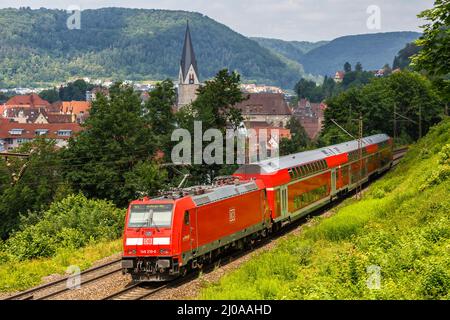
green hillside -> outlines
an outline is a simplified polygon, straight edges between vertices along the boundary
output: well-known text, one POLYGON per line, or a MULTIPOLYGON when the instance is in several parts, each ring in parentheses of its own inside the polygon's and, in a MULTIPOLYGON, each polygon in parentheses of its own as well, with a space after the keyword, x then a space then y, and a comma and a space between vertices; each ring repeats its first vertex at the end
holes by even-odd
POLYGON ((361 62, 365 70, 376 70, 381 68, 387 63, 391 66, 395 56, 400 50, 404 48, 406 44, 416 40, 421 34, 414 32, 390 32, 388 33, 382 33, 359 35, 340 37, 324 45, 310 51, 304 56, 302 63, 306 72, 315 74, 326 75, 334 75, 336 71, 343 69, 343 66, 348 60, 354 68, 357 62, 361 62))
POLYGON ((284 56, 289 59, 297 62, 301 64, 306 53, 312 50, 324 45, 328 43, 328 41, 313 42, 301 41, 287 41, 276 39, 266 38, 254 37, 250 39, 257 41, 261 46, 262 46, 284 56))
POLYGON ((428 135, 411 148, 401 164, 369 188, 362 201, 349 199, 334 210, 331 218, 315 217, 298 235, 291 235, 279 241, 274 249, 260 254, 235 271, 203 290, 200 298, 213 299, 450 299, 450 118, 446 118, 442 123, 432 128, 428 135))
POLYGON ((65 11, 44 9, 35 10, 25 9, 0 9, 0 87, 23 86, 56 83, 75 77, 85 77, 139 80, 146 79, 160 80, 168 77, 177 78, 186 24, 186 20, 190 21, 192 35, 202 80, 212 77, 219 70, 226 67, 232 70, 238 70, 246 81, 254 80, 260 83, 276 84, 290 89, 301 76, 298 66, 292 67, 270 51, 261 47, 255 42, 233 31, 227 27, 201 14, 179 11, 109 8, 94 10, 86 10, 81 13, 81 30, 69 30, 66 25, 68 15, 65 11))

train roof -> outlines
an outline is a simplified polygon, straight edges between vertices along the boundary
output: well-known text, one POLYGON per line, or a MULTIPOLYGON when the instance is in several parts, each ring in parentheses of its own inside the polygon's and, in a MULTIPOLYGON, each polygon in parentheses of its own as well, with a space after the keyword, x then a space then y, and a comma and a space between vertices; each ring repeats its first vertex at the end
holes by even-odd
POLYGON ((192 196, 192 199, 197 206, 205 205, 205 204, 246 193, 259 189, 258 188, 257 184, 253 181, 248 182, 236 185, 227 185, 214 188, 209 190, 204 194, 196 196, 192 196))
MULTIPOLYGON (((358 140, 354 140, 322 148, 289 155, 278 158, 273 158, 244 165, 239 168, 235 173, 238 174, 272 174, 280 170, 286 169, 321 160, 323 160, 329 157, 357 150, 358 148, 358 140)), ((389 140, 389 136, 385 134, 378 134, 372 136, 366 137, 362 139, 362 143, 363 147, 384 142, 389 140)))

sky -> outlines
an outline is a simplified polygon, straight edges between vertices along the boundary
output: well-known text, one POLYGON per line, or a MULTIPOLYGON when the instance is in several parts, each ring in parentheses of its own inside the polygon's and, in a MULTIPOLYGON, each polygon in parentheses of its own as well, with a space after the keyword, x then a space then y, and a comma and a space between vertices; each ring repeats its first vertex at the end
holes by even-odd
POLYGON ((424 23, 416 17, 418 13, 433 6, 433 0, 129 0, 123 1, 112 0, 0 0, 0 8, 12 7, 51 8, 67 9, 71 4, 84 9, 89 9, 105 7, 119 7, 180 10, 200 12, 246 36, 273 38, 287 40, 310 41, 329 40, 346 35, 398 31, 420 31, 419 26, 424 23))

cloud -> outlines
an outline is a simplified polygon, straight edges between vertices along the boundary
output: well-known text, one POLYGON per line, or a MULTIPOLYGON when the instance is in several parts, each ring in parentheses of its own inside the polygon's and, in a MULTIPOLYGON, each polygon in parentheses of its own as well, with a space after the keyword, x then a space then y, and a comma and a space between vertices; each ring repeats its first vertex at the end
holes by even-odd
POLYGON ((419 27, 422 23, 416 16, 420 11, 433 6, 433 0, 192 0, 188 1, 180 0, 129 0, 125 1, 113 0, 62 0, 58 1, 44 0, 1 0, 0 7, 10 7, 29 6, 33 8, 45 7, 66 9, 69 5, 78 5, 83 9, 115 6, 120 7, 152 8, 195 11, 200 12, 218 21, 247 36, 257 36, 277 38, 289 40, 301 40, 316 41, 325 39, 329 40, 342 35, 406 30, 419 31, 419 27), (381 30, 368 30, 366 23, 368 16, 366 10, 369 5, 378 5, 381 10, 381 30))

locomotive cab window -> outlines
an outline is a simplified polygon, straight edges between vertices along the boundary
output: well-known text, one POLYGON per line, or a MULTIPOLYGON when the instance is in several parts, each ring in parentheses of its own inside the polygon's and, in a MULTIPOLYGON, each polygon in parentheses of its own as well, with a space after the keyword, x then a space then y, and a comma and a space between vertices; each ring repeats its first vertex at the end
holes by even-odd
POLYGON ((173 204, 150 204, 148 205, 132 205, 130 209, 129 221, 128 222, 128 227, 132 228, 153 227, 159 228, 160 227, 170 227, 172 222, 172 218, 173 204))
POLYGON ((184 223, 185 225, 189 225, 190 223, 190 216, 188 211, 185 211, 184 216, 184 223))

